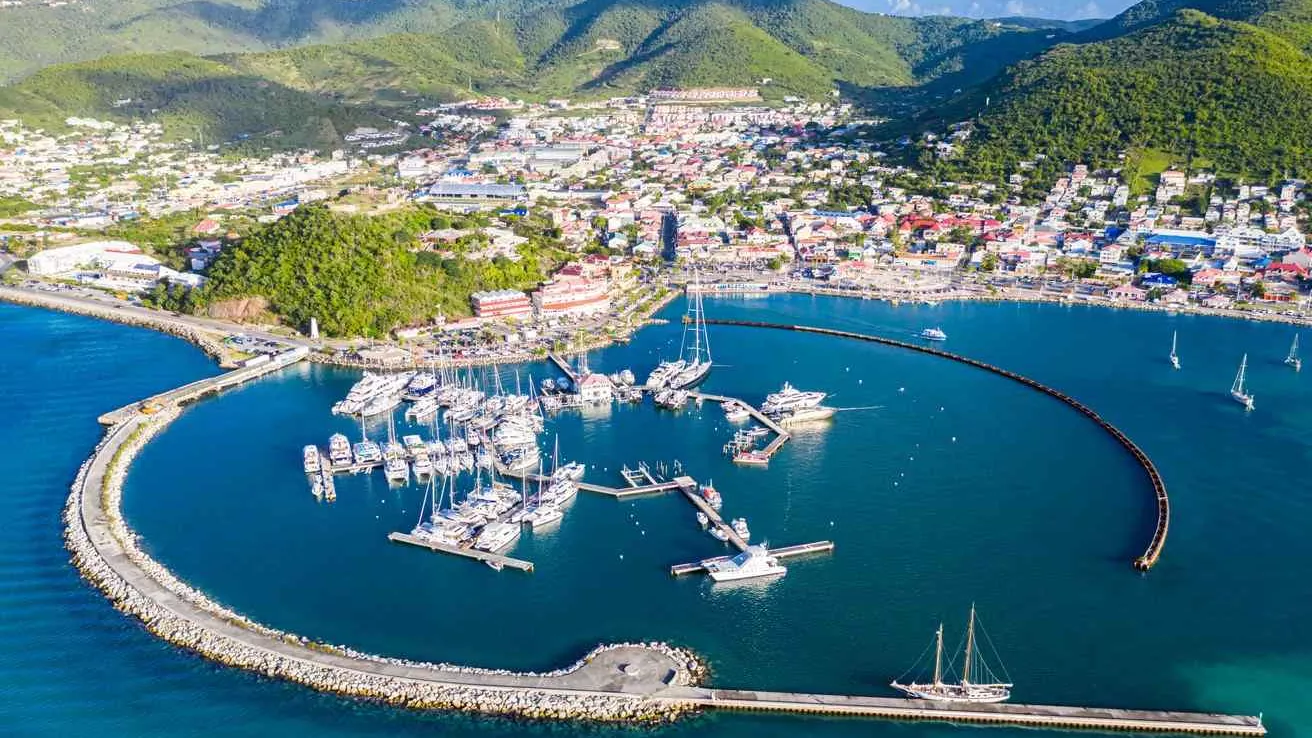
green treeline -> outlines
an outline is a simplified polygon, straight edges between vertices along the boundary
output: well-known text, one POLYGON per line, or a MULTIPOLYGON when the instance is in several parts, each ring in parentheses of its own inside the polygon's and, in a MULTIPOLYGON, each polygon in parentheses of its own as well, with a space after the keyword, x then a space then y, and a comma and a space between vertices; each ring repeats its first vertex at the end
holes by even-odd
POLYGON ((425 207, 377 216, 336 215, 323 205, 307 205, 224 249, 210 270, 208 284, 191 296, 189 308, 201 311, 228 300, 264 297, 270 310, 290 325, 304 330, 313 316, 326 336, 381 336, 399 326, 429 323, 439 316, 461 316, 469 314, 469 295, 476 290, 498 288, 532 288, 559 257, 550 241, 537 236, 519 247, 521 259, 470 260, 460 255, 447 259, 430 252, 418 252, 418 235, 434 225, 442 226, 448 219, 425 207))

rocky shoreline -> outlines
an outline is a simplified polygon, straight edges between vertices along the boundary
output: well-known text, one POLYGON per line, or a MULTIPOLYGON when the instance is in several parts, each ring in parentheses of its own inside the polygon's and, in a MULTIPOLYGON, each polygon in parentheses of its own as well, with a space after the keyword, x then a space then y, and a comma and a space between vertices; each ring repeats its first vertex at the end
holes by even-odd
POLYGON ((223 606, 183 582, 139 548, 138 538, 120 514, 122 484, 134 456, 181 412, 173 408, 149 417, 138 416, 110 429, 77 475, 63 514, 66 545, 80 574, 104 593, 117 609, 138 619, 152 633, 170 643, 217 662, 335 694, 412 708, 466 711, 534 719, 648 723, 668 722, 692 710, 691 704, 674 699, 649 699, 649 693, 621 691, 610 688, 579 688, 569 680, 611 657, 655 659, 671 673, 661 684, 676 687, 696 685, 706 674, 706 667, 692 652, 662 643, 602 644, 568 667, 544 673, 526 673, 386 658, 312 640, 264 626, 223 606), (127 579, 139 572, 162 591, 152 593, 127 579), (121 557, 133 568, 126 575, 107 559, 121 557))

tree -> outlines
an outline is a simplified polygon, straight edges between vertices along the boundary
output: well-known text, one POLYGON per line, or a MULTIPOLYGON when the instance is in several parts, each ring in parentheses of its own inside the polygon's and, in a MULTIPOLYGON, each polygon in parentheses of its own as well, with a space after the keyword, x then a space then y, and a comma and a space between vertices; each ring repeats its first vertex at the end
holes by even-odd
POLYGON ((992 272, 997 269, 999 260, 997 254, 992 252, 987 252, 982 259, 979 267, 981 271, 992 272))

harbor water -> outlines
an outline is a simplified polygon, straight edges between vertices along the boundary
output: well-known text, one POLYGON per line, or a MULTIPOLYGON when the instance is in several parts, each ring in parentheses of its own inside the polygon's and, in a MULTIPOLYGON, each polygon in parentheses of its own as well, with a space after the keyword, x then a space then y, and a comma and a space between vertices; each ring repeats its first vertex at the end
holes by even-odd
MULTIPOLYGON (((423 495, 421 486, 389 487, 379 473, 338 478, 336 503, 316 502, 300 469, 300 448, 340 431, 358 438, 360 425, 328 412, 359 374, 306 364, 197 404, 142 452, 126 482, 124 510, 152 555, 213 598, 267 624, 322 640, 393 656, 519 669, 554 669, 605 640, 664 640, 693 648, 711 663, 713 685, 880 695, 922 655, 940 619, 955 646, 973 601, 1022 702, 1263 713, 1273 735, 1312 735, 1312 664, 1305 634, 1312 593, 1305 585, 1312 506, 1299 480, 1312 452, 1309 380, 1282 364, 1294 328, 1217 319, 1054 305, 956 304, 928 307, 802 296, 708 299, 707 317, 819 325, 912 340, 924 327, 939 326, 950 336, 944 348, 1031 376, 1087 403, 1133 438, 1157 463, 1172 494, 1173 522, 1162 563, 1145 577, 1129 566, 1150 539, 1155 519, 1150 485, 1122 448, 1073 410, 1014 382, 931 356, 824 336, 711 325, 714 370, 704 389, 757 403, 784 382, 829 393, 836 417, 798 432, 765 469, 735 467, 720 451, 735 429, 712 402, 673 413, 645 404, 562 414, 549 421, 544 452, 558 434, 562 459, 586 462, 590 482, 621 486, 620 466, 663 462, 719 489, 726 517, 747 517, 755 539, 779 546, 832 538, 835 553, 791 561, 784 579, 716 586, 701 577, 670 578, 669 566, 729 552, 698 528, 692 507, 677 494, 618 501, 582 492, 555 531, 525 534, 509 554, 535 562, 526 575, 387 542, 387 533, 414 527, 423 495), (1247 414, 1227 393, 1244 352, 1257 409, 1247 414), (1166 358, 1175 330, 1183 369, 1174 372, 1166 358)), ((570 729, 466 716, 424 715, 332 698, 214 666, 158 642, 77 579, 60 544, 58 513, 71 478, 100 435, 94 417, 112 407, 217 371, 195 348, 155 333, 37 310, 0 306, 0 339, 8 347, 0 435, 20 460, 2 497, 0 609, 0 650, 20 657, 0 660, 0 721, 25 737, 95 732, 112 735, 538 735, 570 729)), ((953 727, 709 714, 657 731, 669 735, 947 735, 953 727)), ((645 372, 679 349, 683 303, 662 313, 672 321, 589 357, 594 370, 645 372)), ((517 367, 521 383, 557 375, 546 363, 517 367)), ((397 409, 397 432, 430 432, 406 423, 397 409)), ((516 367, 501 368, 501 382, 513 387, 516 367)), ((365 431, 381 440, 386 425, 375 421, 365 431)))

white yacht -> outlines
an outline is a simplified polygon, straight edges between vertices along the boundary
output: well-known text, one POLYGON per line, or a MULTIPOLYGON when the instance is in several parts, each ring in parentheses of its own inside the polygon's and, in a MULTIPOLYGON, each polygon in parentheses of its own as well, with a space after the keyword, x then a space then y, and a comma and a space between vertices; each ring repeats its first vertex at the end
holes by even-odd
POLYGON ((746 521, 745 518, 737 518, 732 521, 731 526, 735 533, 745 541, 750 540, 750 530, 746 521))
POLYGON ((401 402, 400 396, 396 394, 380 394, 375 396, 364 405, 358 413, 364 417, 369 417, 379 415, 390 411, 398 406, 401 402))
POLYGON ((725 417, 727 421, 734 423, 744 422, 750 419, 751 415, 748 409, 739 403, 735 402, 725 402, 724 407, 725 417))
POLYGON ((394 457, 386 460, 384 467, 384 474, 389 483, 394 483, 403 484, 409 481, 409 466, 404 460, 399 457, 394 457))
POLYGON ((940 328, 936 327, 926 328, 920 332, 920 336, 922 339, 934 341, 945 341, 948 337, 946 333, 940 328))
POLYGON ((322 458, 318 447, 313 445, 306 445, 303 450, 303 467, 306 474, 315 474, 319 472, 322 467, 322 458))
POLYGON ((787 568, 779 563, 775 557, 771 556, 764 545, 752 545, 741 553, 728 560, 709 560, 702 563, 710 577, 717 582, 734 581, 762 577, 784 576, 787 572, 787 568))
POLYGON ((972 604, 966 640, 960 682, 945 681, 943 662, 943 628, 941 622, 936 632, 934 667, 932 682, 922 683, 893 681, 890 686, 913 698, 946 702, 969 703, 992 703, 1006 701, 1010 696, 1011 682, 997 679, 983 659, 977 647, 975 633, 977 628, 975 608, 972 604))
POLYGON ((663 389, 668 386, 671 380, 681 372, 683 371, 686 365, 684 361, 679 360, 675 361, 662 361, 658 365, 651 373, 646 381, 646 388, 653 390, 663 389))
POLYGON ((413 422, 422 420, 426 418, 430 418, 436 414, 439 408, 437 401, 432 397, 423 397, 415 402, 406 410, 405 415, 406 420, 413 422))
POLYGON ((332 466, 349 466, 352 462, 352 451, 351 444, 347 436, 340 433, 331 436, 329 442, 329 460, 332 466))
POLYGON ((785 381, 782 389, 767 396, 766 400, 762 407, 762 412, 769 414, 776 414, 817 407, 827 397, 827 393, 821 392, 808 392, 798 390, 785 381))
POLYGON ((522 521, 534 530, 542 529, 559 523, 565 515, 559 506, 550 503, 537 505, 525 512, 522 517, 522 521))
POLYGON ((585 471, 585 467, 582 463, 576 462, 570 462, 561 466, 554 471, 552 475, 553 479, 560 478, 568 479, 577 482, 583 478, 585 471))
POLYGON ((521 526, 508 523, 493 522, 486 524, 473 543, 474 548, 492 553, 500 552, 510 547, 519 537, 521 533, 521 526))
POLYGON ((414 473, 417 478, 429 478, 434 472, 434 467, 431 459, 428 455, 426 451, 420 451, 413 454, 413 469, 414 473))
POLYGON ((379 445, 375 442, 368 440, 354 444, 353 449, 354 460, 356 464, 375 464, 383 460, 382 453, 379 445))

